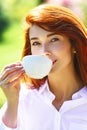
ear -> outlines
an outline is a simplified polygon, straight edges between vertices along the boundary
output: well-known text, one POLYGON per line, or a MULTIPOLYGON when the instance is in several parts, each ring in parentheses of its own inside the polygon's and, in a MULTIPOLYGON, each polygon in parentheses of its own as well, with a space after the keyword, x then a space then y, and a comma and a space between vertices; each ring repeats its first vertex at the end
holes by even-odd
POLYGON ((76 52, 75 48, 72 48, 72 53, 75 54, 76 54, 76 52))

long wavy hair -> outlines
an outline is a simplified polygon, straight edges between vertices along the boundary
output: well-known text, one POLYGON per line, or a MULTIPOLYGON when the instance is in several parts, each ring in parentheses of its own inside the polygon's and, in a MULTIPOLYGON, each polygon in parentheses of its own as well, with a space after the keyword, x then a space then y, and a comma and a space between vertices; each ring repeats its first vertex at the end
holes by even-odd
MULTIPOLYGON (((70 41, 70 42, 75 49, 76 50, 76 54, 74 60, 75 67, 76 71, 83 83, 83 85, 86 85, 87 87, 87 32, 86 28, 79 18, 74 14, 71 10, 64 7, 58 6, 49 5, 43 4, 45 5, 40 5, 31 10, 27 15, 25 21, 27 25, 27 27, 25 31, 25 42, 22 55, 22 58, 27 55, 31 55, 31 49, 29 37, 29 31, 32 25, 35 24, 44 29, 51 32, 55 32, 59 34, 62 34, 68 37, 70 41)), ((28 79, 33 83, 36 88, 38 88, 45 82, 46 78, 46 77, 42 79, 36 80, 38 79, 33 79, 26 76, 25 80, 28 79)))

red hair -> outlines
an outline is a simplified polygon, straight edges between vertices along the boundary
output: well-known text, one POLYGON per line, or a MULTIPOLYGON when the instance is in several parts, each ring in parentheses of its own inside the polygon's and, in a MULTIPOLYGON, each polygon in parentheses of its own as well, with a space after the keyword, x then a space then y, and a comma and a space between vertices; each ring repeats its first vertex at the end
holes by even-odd
MULTIPOLYGON (((31 50, 29 36, 29 29, 31 28, 32 24, 35 24, 46 30, 51 32, 55 32, 59 34, 62 34, 68 37, 69 38, 72 45, 75 49, 77 53, 76 52, 75 63, 75 68, 81 80, 82 80, 83 84, 87 86, 87 32, 86 28, 79 18, 70 10, 64 7, 48 5, 41 5, 30 11, 30 12, 26 17, 26 22, 28 26, 28 27, 25 32, 25 44, 23 50, 22 57, 26 56, 27 55, 31 55, 31 50)), ((33 79, 31 79, 32 83, 34 84, 36 88, 39 88, 41 84, 43 84, 46 78, 46 77, 44 78, 39 80, 33 79)))

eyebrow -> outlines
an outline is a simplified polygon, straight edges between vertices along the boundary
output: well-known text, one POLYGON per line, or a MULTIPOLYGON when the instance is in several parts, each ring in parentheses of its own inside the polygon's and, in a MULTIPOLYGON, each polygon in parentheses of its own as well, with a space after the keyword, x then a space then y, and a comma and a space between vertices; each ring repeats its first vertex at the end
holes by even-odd
MULTIPOLYGON (((48 34, 47 37, 49 37, 53 35, 56 35, 58 33, 50 33, 52 34, 48 34)), ((37 40, 39 38, 37 37, 34 37, 30 38, 30 40, 37 40)))

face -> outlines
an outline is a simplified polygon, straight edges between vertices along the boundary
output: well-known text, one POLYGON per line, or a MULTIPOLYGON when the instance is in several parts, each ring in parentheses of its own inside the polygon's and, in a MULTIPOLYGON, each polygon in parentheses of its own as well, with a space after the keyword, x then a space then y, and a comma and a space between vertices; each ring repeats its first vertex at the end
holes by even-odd
POLYGON ((52 71, 59 71, 67 67, 71 64, 72 64, 72 52, 71 54, 72 50, 71 45, 69 39, 65 36, 61 35, 51 32, 49 32, 43 29, 36 25, 33 25, 30 30, 29 34, 31 47, 31 51, 32 55, 42 55, 46 56, 52 60, 53 64, 52 71))

